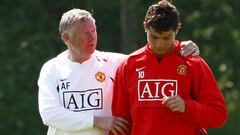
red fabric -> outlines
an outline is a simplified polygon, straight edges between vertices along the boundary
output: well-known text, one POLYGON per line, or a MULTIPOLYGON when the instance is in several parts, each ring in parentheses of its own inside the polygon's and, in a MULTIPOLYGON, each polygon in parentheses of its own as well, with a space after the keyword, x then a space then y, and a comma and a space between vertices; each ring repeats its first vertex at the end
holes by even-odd
POLYGON ((121 64, 117 71, 115 81, 112 108, 112 112, 114 116, 120 116, 130 121, 131 123, 131 135, 155 135, 159 134, 168 135, 200 135, 200 131, 204 128, 214 127, 221 127, 225 122, 227 116, 225 102, 212 73, 210 69, 203 59, 199 56, 195 57, 190 56, 186 58, 181 57, 179 53, 180 47, 180 42, 176 42, 176 46, 174 50, 169 53, 162 58, 157 58, 157 55, 153 53, 149 50, 148 45, 129 55, 129 58, 121 64), (162 99, 165 93, 168 96, 177 94, 184 99, 186 108, 185 113, 171 112, 166 106, 162 105, 162 99))

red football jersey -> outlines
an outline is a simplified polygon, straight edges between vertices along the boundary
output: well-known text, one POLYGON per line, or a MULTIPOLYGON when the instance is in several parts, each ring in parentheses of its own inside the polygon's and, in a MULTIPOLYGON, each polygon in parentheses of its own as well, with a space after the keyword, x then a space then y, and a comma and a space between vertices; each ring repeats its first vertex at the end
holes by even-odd
POLYGON ((180 42, 176 41, 176 45, 175 49, 161 58, 160 58, 150 50, 148 44, 142 48, 129 55, 128 59, 123 62, 118 69, 116 75, 113 98, 112 109, 113 115, 122 117, 131 122, 131 135, 155 135, 159 134, 166 135, 200 135, 200 131, 202 128, 219 127, 225 123, 227 115, 225 102, 221 92, 219 89, 211 70, 204 60, 199 56, 194 57, 190 56, 186 58, 180 56, 180 42), (184 99, 185 103, 185 113, 176 112, 172 112, 169 108, 162 104, 163 98, 173 96, 178 95, 184 99))

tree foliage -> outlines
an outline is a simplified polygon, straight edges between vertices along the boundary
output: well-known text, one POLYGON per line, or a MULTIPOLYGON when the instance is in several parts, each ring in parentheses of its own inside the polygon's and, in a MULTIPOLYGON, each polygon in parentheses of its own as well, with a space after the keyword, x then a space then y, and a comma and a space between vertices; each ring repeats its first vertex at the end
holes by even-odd
MULTIPOLYGON (((1 76, 0 87, 0 134, 23 135, 41 135, 46 134, 46 127, 43 125, 38 112, 37 101, 37 81, 40 69, 42 64, 62 51, 66 48, 59 36, 58 27, 58 23, 63 12, 75 7, 85 9, 92 12, 96 20, 98 36, 98 50, 115 51, 124 53, 128 53, 144 45, 146 41, 143 25, 145 13, 150 4, 157 1, 135 0, 130 1, 126 0, 120 0, 118 1, 108 0, 101 1, 91 0, 23 0, 19 1, 13 0, 1 0, 0 17, 0 42, 1 46, 0 51, 0 58, 1 62, 0 71, 1 76)), ((172 0, 177 7, 181 15, 182 28, 178 34, 177 38, 181 40, 192 40, 197 43, 200 48, 202 57, 204 57, 212 69, 214 74, 223 93, 228 107, 228 120, 225 126, 219 129, 209 129, 210 134, 226 135, 224 134, 240 135, 239 125, 240 121, 240 109, 239 105, 240 87, 238 76, 240 76, 240 63, 239 59, 240 49, 240 22, 239 24, 240 13, 238 8, 240 4, 240 0, 186 0, 182 1, 178 0, 172 0)))

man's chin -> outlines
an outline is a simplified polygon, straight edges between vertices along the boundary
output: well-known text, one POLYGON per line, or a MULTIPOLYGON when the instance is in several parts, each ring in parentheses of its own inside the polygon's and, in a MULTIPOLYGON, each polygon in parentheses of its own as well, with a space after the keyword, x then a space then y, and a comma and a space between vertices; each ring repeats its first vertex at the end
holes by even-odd
POLYGON ((87 52, 90 54, 93 54, 95 50, 96 49, 91 49, 87 52))

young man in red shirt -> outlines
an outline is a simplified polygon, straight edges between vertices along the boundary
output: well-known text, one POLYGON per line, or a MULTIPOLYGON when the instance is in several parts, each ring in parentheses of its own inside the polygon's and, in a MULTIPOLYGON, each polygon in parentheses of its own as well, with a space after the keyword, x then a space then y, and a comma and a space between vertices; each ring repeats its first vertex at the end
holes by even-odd
POLYGON ((204 128, 215 128, 220 127, 225 123, 227 116, 225 101, 211 70, 204 60, 199 56, 194 57, 190 56, 186 58, 181 57, 179 53, 180 49, 180 41, 174 40, 180 28, 180 24, 179 14, 175 6, 165 0, 164 0, 150 6, 146 14, 144 24, 144 28, 147 35, 147 39, 148 43, 142 48, 132 53, 119 67, 116 74, 112 106, 112 112, 114 116, 119 116, 128 120, 131 124, 131 130, 125 134, 138 135, 155 135, 159 134, 166 135, 201 135, 204 128))

